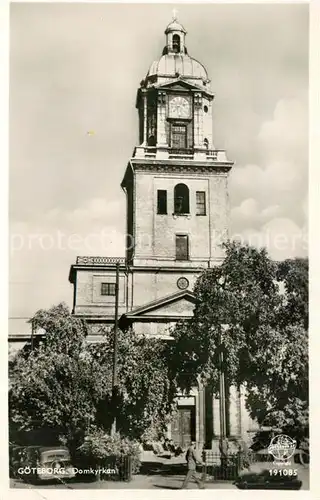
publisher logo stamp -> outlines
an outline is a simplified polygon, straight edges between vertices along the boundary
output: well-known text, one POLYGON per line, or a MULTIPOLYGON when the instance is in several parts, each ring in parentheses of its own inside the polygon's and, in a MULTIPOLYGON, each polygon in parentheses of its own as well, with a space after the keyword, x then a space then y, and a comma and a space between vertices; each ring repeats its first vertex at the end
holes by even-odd
POLYGON ((268 448, 268 452, 274 457, 274 460, 281 463, 286 462, 292 457, 295 451, 297 443, 294 439, 284 434, 280 434, 272 438, 272 439, 268 448))

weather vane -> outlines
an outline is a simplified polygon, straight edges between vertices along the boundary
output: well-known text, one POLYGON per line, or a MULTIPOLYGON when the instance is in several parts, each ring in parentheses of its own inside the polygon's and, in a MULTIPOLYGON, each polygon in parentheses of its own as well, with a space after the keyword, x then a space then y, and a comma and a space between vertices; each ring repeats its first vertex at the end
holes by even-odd
POLYGON ((178 10, 174 8, 172 12, 173 14, 173 21, 176 21, 177 19, 178 10))

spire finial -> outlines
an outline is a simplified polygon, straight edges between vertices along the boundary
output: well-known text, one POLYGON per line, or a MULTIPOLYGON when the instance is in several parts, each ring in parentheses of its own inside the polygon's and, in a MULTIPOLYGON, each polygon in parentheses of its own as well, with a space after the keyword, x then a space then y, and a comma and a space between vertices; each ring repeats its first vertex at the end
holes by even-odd
POLYGON ((177 19, 177 17, 178 11, 175 7, 172 12, 173 16, 173 21, 176 21, 177 19))

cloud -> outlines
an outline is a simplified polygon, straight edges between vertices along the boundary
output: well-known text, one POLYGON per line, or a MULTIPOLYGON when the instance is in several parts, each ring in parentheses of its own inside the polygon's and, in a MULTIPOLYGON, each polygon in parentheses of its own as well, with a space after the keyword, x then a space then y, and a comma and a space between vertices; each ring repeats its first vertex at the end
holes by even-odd
POLYGON ((267 218, 276 217, 274 216, 278 215, 281 210, 281 209, 280 205, 272 205, 266 208, 261 211, 261 216, 267 218))
POLYGON ((240 206, 233 209, 233 215, 238 215, 241 217, 245 218, 249 218, 257 216, 258 212, 258 203, 255 199, 251 198, 243 201, 240 206))
POLYGON ((241 234, 234 235, 235 239, 248 243, 252 246, 259 248, 267 248, 269 253, 270 257, 276 260, 283 260, 287 258, 302 257, 307 257, 307 249, 308 237, 305 228, 301 228, 291 220, 286 218, 275 218, 270 221, 261 227, 259 231, 249 228, 242 231, 241 234))
POLYGON ((281 161, 288 165, 288 159, 294 164, 296 169, 302 170, 306 175, 305 168, 305 164, 308 141, 308 118, 307 97, 303 95, 301 99, 282 99, 277 102, 274 112, 273 119, 262 124, 258 138, 261 142, 263 154, 266 155, 266 159, 281 161))
MULTIPOLYGON (((123 256, 125 248, 124 230, 122 228, 124 220, 121 201, 108 203, 106 199, 94 198, 75 210, 68 211, 56 208, 28 221, 18 221, 12 223, 9 239, 10 245, 10 277, 9 298, 11 309, 10 316, 29 316, 41 307, 47 307, 62 300, 72 305, 72 288, 68 281, 70 265, 76 262, 76 257, 80 255, 123 256)), ((11 331, 21 329, 21 321, 13 320, 10 325, 11 331)))
POLYGON ((124 251, 124 235, 123 226, 124 219, 120 200, 112 203, 100 198, 94 198, 76 210, 67 211, 56 208, 46 213, 39 215, 37 219, 26 222, 21 221, 15 222, 11 225, 11 255, 15 256, 24 252, 28 252, 29 260, 33 258, 38 262, 37 252, 49 253, 62 252, 70 254, 78 252, 90 255, 97 253, 104 254, 110 252, 123 255, 124 251))
POLYGON ((259 202, 253 198, 249 198, 241 202, 239 206, 233 208, 231 211, 232 224, 236 231, 243 229, 253 224, 257 225, 261 225, 265 221, 277 216, 281 213, 281 209, 280 205, 271 205, 263 209, 261 209, 259 202))
POLYGON ((262 246, 266 246, 272 255, 278 258, 306 255, 307 251, 307 199, 308 177, 308 141, 307 102, 306 97, 301 95, 296 99, 281 99, 276 103, 272 118, 262 123, 256 139, 260 145, 260 164, 249 164, 242 166, 235 166, 230 178, 230 194, 232 203, 231 216, 231 234, 237 234, 243 237, 258 241, 262 246), (284 242, 286 236, 288 241, 284 242))

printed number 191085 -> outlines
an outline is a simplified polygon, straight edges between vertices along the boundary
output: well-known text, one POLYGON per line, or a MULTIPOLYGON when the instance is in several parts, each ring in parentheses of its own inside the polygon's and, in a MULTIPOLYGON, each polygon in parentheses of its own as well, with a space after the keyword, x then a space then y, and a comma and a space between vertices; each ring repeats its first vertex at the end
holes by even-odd
POLYGON ((272 476, 297 476, 297 469, 280 469, 274 468, 276 469, 269 469, 269 474, 272 476))

